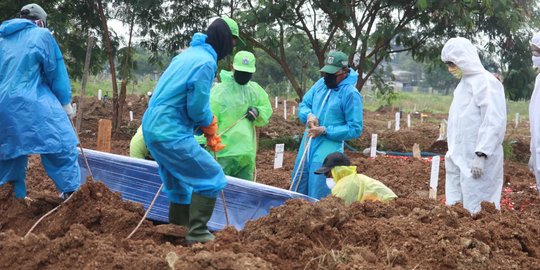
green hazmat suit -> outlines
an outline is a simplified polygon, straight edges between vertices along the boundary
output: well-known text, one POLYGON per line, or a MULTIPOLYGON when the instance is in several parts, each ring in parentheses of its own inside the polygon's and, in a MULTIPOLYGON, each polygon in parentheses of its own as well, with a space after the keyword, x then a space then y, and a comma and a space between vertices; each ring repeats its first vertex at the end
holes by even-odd
POLYGON ((252 122, 245 118, 227 131, 221 136, 222 142, 227 146, 217 153, 218 161, 227 175, 252 181, 255 167, 257 145, 255 127, 261 127, 267 125, 273 112, 267 93, 264 90, 257 82, 250 81, 245 85, 241 85, 236 82, 233 77, 233 72, 222 70, 220 73, 221 82, 212 88, 210 96, 210 104, 211 110, 218 120, 218 135, 230 127, 239 119, 245 115, 249 107, 255 107, 259 113, 258 117, 252 122))
POLYGON ((139 126, 136 133, 132 138, 130 142, 130 157, 134 157, 135 158, 153 160, 148 149, 145 144, 142 130, 142 126, 139 126))
POLYGON ((397 198, 397 196, 394 192, 379 181, 362 174, 358 174, 355 166, 337 166, 331 169, 333 178, 336 184, 331 190, 332 195, 343 199, 346 205, 349 205, 356 201, 362 202, 367 201, 381 201, 385 202, 397 198))

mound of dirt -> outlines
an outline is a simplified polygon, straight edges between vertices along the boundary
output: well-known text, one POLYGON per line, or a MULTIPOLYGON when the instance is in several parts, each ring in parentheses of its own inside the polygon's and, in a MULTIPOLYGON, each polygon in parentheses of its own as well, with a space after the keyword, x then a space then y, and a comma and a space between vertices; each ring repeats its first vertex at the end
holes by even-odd
POLYGON ((314 205, 301 200, 289 200, 285 206, 273 209, 269 215, 253 222, 248 223, 243 231, 225 230, 218 233, 218 240, 204 246, 207 251, 218 250, 236 253, 251 253, 263 259, 279 269, 356 269, 360 264, 372 269, 392 268, 405 269, 417 269, 527 268, 536 267, 540 261, 540 244, 536 239, 540 225, 532 218, 522 219, 513 212, 498 213, 491 204, 483 204, 484 210, 474 219, 461 207, 445 207, 433 200, 400 198, 391 203, 355 203, 348 208, 337 198, 328 198, 314 205))

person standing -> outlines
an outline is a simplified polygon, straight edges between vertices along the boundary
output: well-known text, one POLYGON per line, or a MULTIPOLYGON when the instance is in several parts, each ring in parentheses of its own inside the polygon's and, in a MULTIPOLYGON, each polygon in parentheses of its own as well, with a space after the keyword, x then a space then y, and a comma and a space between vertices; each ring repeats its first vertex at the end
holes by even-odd
POLYGON ((239 37, 238 24, 227 16, 215 20, 208 28, 206 34, 197 33, 193 36, 190 47, 175 57, 158 81, 142 121, 142 126, 144 141, 150 153, 159 166, 159 173, 164 185, 164 192, 170 201, 169 218, 171 223, 189 227, 189 232, 185 239, 189 242, 205 242, 215 239, 206 226, 212 214, 218 194, 226 185, 225 174, 214 158, 197 143, 193 135, 198 131, 204 133, 209 149, 218 152, 224 147, 217 133, 218 129, 216 117, 212 114, 209 103, 210 91, 217 69, 217 62, 231 53, 239 37))
POLYGON ((347 54, 337 51, 329 53, 326 59, 326 65, 320 70, 324 76, 316 82, 304 96, 298 108, 298 116, 300 121, 308 127, 304 133, 296 160, 292 175, 291 184, 292 190, 315 198, 320 199, 330 194, 330 190, 326 184, 324 175, 315 174, 316 170, 320 168, 327 155, 334 152, 343 152, 344 141, 358 138, 362 132, 363 116, 361 95, 355 87, 358 79, 358 73, 349 67, 347 54), (309 141, 309 149, 306 148, 309 141))
POLYGON ((220 75, 221 82, 212 88, 210 100, 211 109, 218 120, 218 134, 228 129, 222 136, 222 141, 228 147, 217 153, 218 161, 221 165, 226 175, 252 181, 253 180, 256 161, 257 142, 256 138, 255 127, 261 127, 267 125, 272 114, 272 108, 267 94, 262 87, 251 79, 256 70, 255 57, 250 51, 240 51, 235 55, 233 63, 233 71, 221 70, 220 75), (241 117, 246 118, 238 122, 241 117))
POLYGON ((42 163, 49 177, 53 180, 63 199, 67 199, 71 194, 79 188, 81 180, 77 147, 78 141, 70 120, 75 115, 71 103, 71 91, 69 78, 62 54, 51 32, 46 27, 47 13, 38 4, 28 4, 21 9, 19 18, 4 21, 0 27, 0 124, 2 131, 0 138, 0 184, 11 183, 17 198, 26 198, 26 168, 29 154, 40 154, 42 163))
POLYGON ((446 182, 445 189, 447 206, 462 202, 464 207, 472 214, 478 213, 481 209, 481 201, 493 202, 499 210, 503 181, 503 151, 502 144, 505 133, 507 116, 504 89, 500 81, 484 68, 478 55, 476 48, 468 39, 457 37, 447 41, 441 52, 441 59, 448 65, 448 69, 451 74, 461 80, 454 91, 454 96, 449 113, 447 132, 448 150, 445 160, 446 172, 446 182))
MULTIPOLYGON (((540 74, 536 77, 534 89, 531 97, 529 105, 530 130, 531 134, 530 149, 531 155, 529 161, 529 168, 535 176, 537 185, 537 189, 540 193, 540 74)), ((535 68, 540 68, 540 31, 533 36, 531 41, 532 61, 535 68)))

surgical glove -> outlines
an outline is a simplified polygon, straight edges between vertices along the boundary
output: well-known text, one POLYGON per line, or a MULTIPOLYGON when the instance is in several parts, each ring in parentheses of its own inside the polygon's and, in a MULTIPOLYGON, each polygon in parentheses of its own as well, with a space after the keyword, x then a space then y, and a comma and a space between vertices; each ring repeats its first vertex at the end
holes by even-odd
POLYGON ((473 162, 473 164, 471 170, 472 175, 474 179, 477 179, 481 177, 484 173, 484 168, 486 159, 487 158, 483 157, 476 156, 473 162))
POLYGON ((75 113, 71 104, 69 103, 67 104, 62 106, 65 112, 71 120, 75 115, 75 113))
POLYGON ((535 161, 534 154, 531 154, 528 164, 529 170, 532 172, 534 172, 534 163, 535 161))
POLYGON ((335 185, 336 184, 333 178, 326 178, 326 183, 329 189, 332 189, 335 185))
POLYGON ((210 136, 206 137, 207 139, 206 144, 207 142, 207 146, 211 151, 215 152, 218 152, 224 149, 226 145, 222 144, 221 142, 222 142, 220 137, 216 135, 217 136, 210 136))
POLYGON ((250 106, 245 114, 249 121, 253 121, 258 117, 259 113, 257 108, 250 106))
POLYGON ((202 132, 204 133, 206 138, 216 135, 218 130, 217 119, 214 115, 210 125, 206 127, 201 127, 202 132))
POLYGON ((319 124, 318 120, 316 116, 312 114, 308 114, 310 115, 308 117, 306 123, 309 128, 311 128, 315 126, 318 126, 319 124))
POLYGON ((308 134, 312 137, 315 138, 324 134, 326 134, 326 128, 322 126, 318 126, 311 128, 308 130, 308 134))

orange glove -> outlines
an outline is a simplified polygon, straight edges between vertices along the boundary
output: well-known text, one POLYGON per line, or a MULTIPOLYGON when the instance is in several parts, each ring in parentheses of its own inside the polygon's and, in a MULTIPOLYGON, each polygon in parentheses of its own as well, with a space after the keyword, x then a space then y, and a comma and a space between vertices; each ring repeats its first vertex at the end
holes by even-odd
POLYGON ((201 127, 202 132, 204 133, 206 137, 208 137, 216 135, 218 130, 217 119, 214 115, 213 118, 209 126, 205 127, 201 127))
POLYGON ((219 136, 215 135, 216 136, 206 136, 207 141, 206 142, 207 146, 210 150, 214 152, 218 152, 222 150, 227 146, 221 143, 221 139, 219 136))

